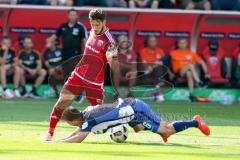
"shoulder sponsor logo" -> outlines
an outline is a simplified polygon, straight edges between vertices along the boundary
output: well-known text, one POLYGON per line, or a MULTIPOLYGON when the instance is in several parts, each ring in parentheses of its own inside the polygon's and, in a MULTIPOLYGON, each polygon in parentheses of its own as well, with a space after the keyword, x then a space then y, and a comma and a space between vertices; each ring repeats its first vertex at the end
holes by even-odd
POLYGON ((240 38, 240 33, 229 33, 228 36, 229 39, 234 39, 239 40, 240 38))
POLYGON ((52 34, 56 33, 56 29, 54 28, 40 28, 39 31, 40 34, 52 34))
POLYGON ((189 32, 175 31, 166 31, 164 35, 166 36, 164 37, 175 38, 187 38, 191 35, 190 34, 189 32))
POLYGON ((138 31, 137 34, 137 36, 153 36, 160 37, 161 35, 161 31, 138 31))
POLYGON ((37 32, 36 31, 36 29, 32 27, 11 27, 10 30, 11 33, 28 33, 29 34, 37 32))
POLYGON ((203 38, 209 38, 224 39, 225 37, 225 33, 221 32, 201 32, 200 37, 203 38))

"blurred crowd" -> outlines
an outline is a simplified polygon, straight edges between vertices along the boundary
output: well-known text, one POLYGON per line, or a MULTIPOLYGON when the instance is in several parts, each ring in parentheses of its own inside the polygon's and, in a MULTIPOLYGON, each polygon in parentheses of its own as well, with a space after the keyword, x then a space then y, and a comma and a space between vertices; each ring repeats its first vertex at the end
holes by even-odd
MULTIPOLYGON (((180 85, 187 86, 189 90, 189 100, 195 101, 194 90, 195 87, 232 87, 240 88, 240 43, 236 46, 231 58, 231 68, 227 66, 225 51, 219 43, 217 39, 209 39, 208 45, 199 53, 192 52, 189 47, 189 39, 183 38, 176 39, 176 43, 167 52, 161 49, 158 37, 152 36, 146 37, 145 41, 142 45, 140 50, 134 50, 131 46, 129 37, 125 35, 120 35, 115 37, 119 47, 118 59, 120 63, 118 68, 113 68, 113 80, 114 86, 118 89, 122 80, 127 84, 128 90, 127 97, 133 97, 132 89, 139 82, 146 82, 148 86, 150 84, 156 87, 155 100, 160 102, 164 101, 164 97, 162 93, 162 81, 174 83, 176 86, 180 85), (139 80, 137 77, 140 72, 144 72, 145 79, 139 80)), ((88 36, 86 28, 83 24, 78 23, 78 15, 76 10, 72 9, 68 11, 68 20, 60 25, 55 33, 46 39, 46 46, 42 48, 42 52, 35 50, 34 43, 37 43, 37 40, 27 35, 20 35, 17 42, 12 42, 11 37, 5 36, 1 39, 0 48, 0 83, 3 90, 2 98, 34 97, 33 98, 39 97, 37 90, 44 82, 49 84, 53 89, 57 98, 59 93, 57 85, 63 83, 72 71, 80 59, 88 36), (33 84, 30 89, 26 89, 26 83, 33 84), (13 88, 6 84, 9 83, 13 84, 13 88)), ((120 96, 116 93, 115 97, 120 96)))
POLYGON ((133 8, 149 8, 156 9, 160 8, 173 9, 184 9, 191 10, 195 9, 204 10, 232 10, 239 11, 240 9, 240 0, 0 0, 0 4, 17 4, 38 5, 63 6, 90 6, 111 7, 133 8))

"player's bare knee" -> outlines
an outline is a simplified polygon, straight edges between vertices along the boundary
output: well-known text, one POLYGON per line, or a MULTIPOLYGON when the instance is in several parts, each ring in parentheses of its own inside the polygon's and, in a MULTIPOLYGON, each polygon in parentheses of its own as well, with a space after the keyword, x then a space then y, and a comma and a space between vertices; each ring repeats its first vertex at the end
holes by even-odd
POLYGON ((72 99, 66 98, 67 97, 64 98, 60 96, 58 100, 54 106, 54 107, 64 109, 70 106, 72 102, 72 99))
POLYGON ((14 69, 15 73, 20 74, 22 73, 21 68, 19 66, 15 66, 14 69))
POLYGON ((40 76, 45 77, 47 73, 46 70, 42 69, 40 71, 40 76))
POLYGON ((136 132, 137 133, 145 129, 144 128, 142 125, 137 125, 133 127, 135 133, 136 132))
POLYGON ((5 65, 1 65, 0 68, 1 72, 5 72, 6 70, 6 69, 5 65))
POLYGON ((188 79, 192 78, 192 72, 190 71, 188 71, 187 70, 186 75, 188 79))

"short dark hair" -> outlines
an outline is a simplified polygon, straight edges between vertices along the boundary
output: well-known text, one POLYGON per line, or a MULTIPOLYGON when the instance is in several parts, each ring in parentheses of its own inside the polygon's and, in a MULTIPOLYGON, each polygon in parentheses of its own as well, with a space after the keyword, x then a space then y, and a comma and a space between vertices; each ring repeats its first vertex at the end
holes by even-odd
POLYGON ((68 10, 68 14, 71 12, 77 12, 77 10, 73 8, 72 8, 68 10))
POLYGON ((89 13, 89 19, 92 20, 97 20, 104 21, 106 19, 106 15, 103 11, 102 9, 94 8, 96 9, 92 9, 89 13))
POLYGON ((82 112, 81 112, 77 109, 71 106, 69 107, 63 112, 62 119, 66 121, 72 121, 77 119, 80 118, 82 119, 82 112))

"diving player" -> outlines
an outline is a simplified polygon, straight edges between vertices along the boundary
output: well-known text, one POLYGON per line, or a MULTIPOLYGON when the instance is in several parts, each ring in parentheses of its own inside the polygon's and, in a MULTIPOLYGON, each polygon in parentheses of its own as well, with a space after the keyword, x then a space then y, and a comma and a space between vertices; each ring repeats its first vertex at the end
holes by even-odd
POLYGON ((150 106, 144 102, 138 99, 130 98, 122 100, 117 104, 105 104, 98 106, 93 107, 89 107, 83 111, 80 111, 72 107, 67 108, 64 112, 62 118, 69 124, 73 126, 77 126, 77 129, 66 138, 55 141, 53 142, 81 142, 92 132, 96 134, 104 133, 110 128, 123 124, 127 123, 137 132, 144 130, 148 130, 154 133, 158 134, 162 137, 164 142, 167 142, 167 138, 176 133, 180 132, 189 128, 198 128, 204 135, 209 136, 210 134, 210 130, 208 126, 203 122, 202 118, 198 115, 194 116, 193 120, 189 121, 176 121, 171 123, 161 120, 160 116, 153 112, 150 106))

